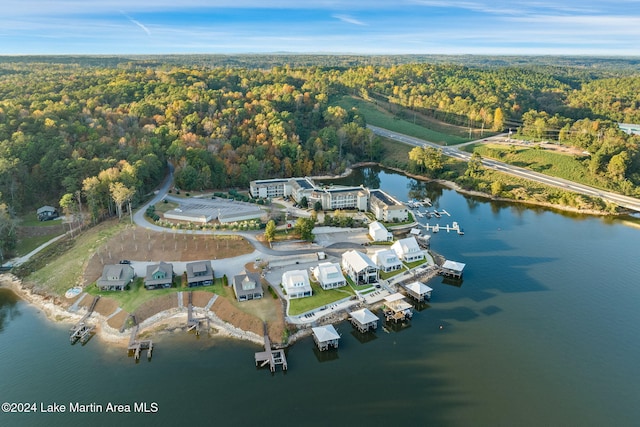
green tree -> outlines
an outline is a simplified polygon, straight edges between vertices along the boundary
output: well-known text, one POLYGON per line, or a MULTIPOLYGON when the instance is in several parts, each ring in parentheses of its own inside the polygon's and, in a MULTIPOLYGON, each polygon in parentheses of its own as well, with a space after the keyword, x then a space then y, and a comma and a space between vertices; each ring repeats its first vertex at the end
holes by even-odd
POLYGON ((467 165, 467 169, 465 171, 465 176, 473 178, 479 178, 484 173, 484 168, 482 164, 482 157, 478 152, 474 152, 471 157, 467 165))
POLYGON ((305 218, 299 217, 295 224, 295 231, 299 234, 301 239, 307 241, 311 242, 315 237, 313 233, 313 229, 316 222, 311 218, 305 218))
POLYGON ((274 220, 269 220, 267 224, 266 225, 264 235, 266 241, 270 243, 274 240, 275 236, 276 229, 276 225, 274 220))
POLYGON ((10 216, 8 212, 6 204, 0 204, 0 264, 4 261, 5 256, 12 254, 16 247, 17 240, 16 231, 15 233, 16 226, 15 221, 10 216))

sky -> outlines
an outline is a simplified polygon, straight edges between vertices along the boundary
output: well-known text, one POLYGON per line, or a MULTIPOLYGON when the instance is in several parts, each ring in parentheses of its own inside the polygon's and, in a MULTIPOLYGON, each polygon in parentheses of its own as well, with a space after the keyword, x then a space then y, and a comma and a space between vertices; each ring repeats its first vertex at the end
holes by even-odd
POLYGON ((555 1, 487 0, 452 1, 444 0, 3 0, 0 12, 0 55, 59 54, 180 54, 295 53, 344 54, 440 54, 640 56, 640 0, 559 0, 555 1))

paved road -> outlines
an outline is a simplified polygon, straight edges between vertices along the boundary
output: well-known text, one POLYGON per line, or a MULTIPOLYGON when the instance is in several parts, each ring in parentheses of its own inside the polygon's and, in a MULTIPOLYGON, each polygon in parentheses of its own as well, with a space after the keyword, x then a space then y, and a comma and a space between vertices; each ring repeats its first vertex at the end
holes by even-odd
MULTIPOLYGON (((640 199, 622 195, 592 187, 560 178, 553 177, 526 169, 518 167, 494 160, 488 159, 483 159, 482 162, 485 167, 516 176, 574 192, 590 196, 599 197, 608 202, 614 203, 625 208, 640 212, 640 199)), ((471 158, 471 154, 466 152, 460 151, 457 147, 479 142, 485 142, 485 140, 472 141, 455 147, 449 146, 442 146, 429 141, 424 140, 370 125, 366 126, 376 134, 413 146, 431 146, 442 150, 443 154, 460 160, 467 161, 471 158)))

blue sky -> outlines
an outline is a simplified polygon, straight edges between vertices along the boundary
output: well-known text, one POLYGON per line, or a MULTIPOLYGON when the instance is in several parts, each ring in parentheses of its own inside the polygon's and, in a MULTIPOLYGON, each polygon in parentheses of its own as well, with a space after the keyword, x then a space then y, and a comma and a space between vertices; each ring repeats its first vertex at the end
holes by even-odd
POLYGON ((480 0, 460 1, 430 0, 4 0, 0 15, 0 54, 97 54, 262 53, 281 52, 302 53, 409 54, 467 54, 640 55, 640 0, 566 0, 562 1, 480 0))

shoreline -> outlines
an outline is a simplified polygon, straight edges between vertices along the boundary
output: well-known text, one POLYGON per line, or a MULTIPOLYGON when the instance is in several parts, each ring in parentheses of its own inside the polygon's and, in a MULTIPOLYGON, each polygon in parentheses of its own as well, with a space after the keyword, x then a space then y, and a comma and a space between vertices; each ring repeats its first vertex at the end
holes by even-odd
MULTIPOLYGON (((71 312, 59 301, 59 297, 38 294, 24 284, 22 280, 11 274, 0 274, 0 287, 11 291, 24 301, 40 311, 51 321, 71 326, 81 320, 87 309, 81 309, 76 312, 71 312)), ((168 335, 180 330, 186 332, 187 318, 187 308, 172 308, 157 313, 140 323, 139 336, 154 335, 168 335)), ((250 342, 260 345, 264 343, 263 338, 252 332, 243 330, 220 319, 214 312, 198 307, 194 307, 194 312, 199 316, 206 316, 210 322, 210 328, 207 332, 217 337, 232 338, 250 342)), ((122 332, 108 325, 108 318, 94 311, 89 319, 90 323, 95 324, 95 338, 104 343, 123 349, 127 348, 131 334, 130 329, 122 332)))
MULTIPOLYGON (((10 273, 1 273, 0 278, 0 288, 6 288, 15 293, 19 298, 40 310, 51 321, 72 325, 78 322, 86 312, 86 307, 75 311, 69 310, 75 298, 65 302, 64 297, 45 293, 40 293, 22 280, 10 273)), ((615 216, 610 213, 592 210, 583 210, 566 206, 540 202, 494 197, 486 193, 464 189, 452 181, 433 179, 413 174, 398 168, 385 166, 377 162, 360 162, 349 167, 341 175, 310 177, 314 179, 333 179, 349 176, 355 168, 376 166, 402 174, 410 178, 425 182, 434 182, 462 194, 479 197, 489 200, 534 206, 585 215, 606 216, 615 216)), ((187 331, 187 308, 182 308, 172 308, 158 312, 140 323, 139 336, 170 334, 179 331, 187 331)), ((201 317, 209 318, 210 325, 209 333, 215 336, 237 339, 263 345, 263 337, 253 332, 243 330, 219 318, 214 311, 194 306, 194 311, 201 317)), ((109 318, 95 311, 90 318, 95 327, 95 336, 100 342, 126 349, 130 338, 130 329, 121 332, 108 324, 109 318)), ((290 346, 300 339, 310 334, 310 328, 302 328, 291 334, 283 347, 290 346)))

